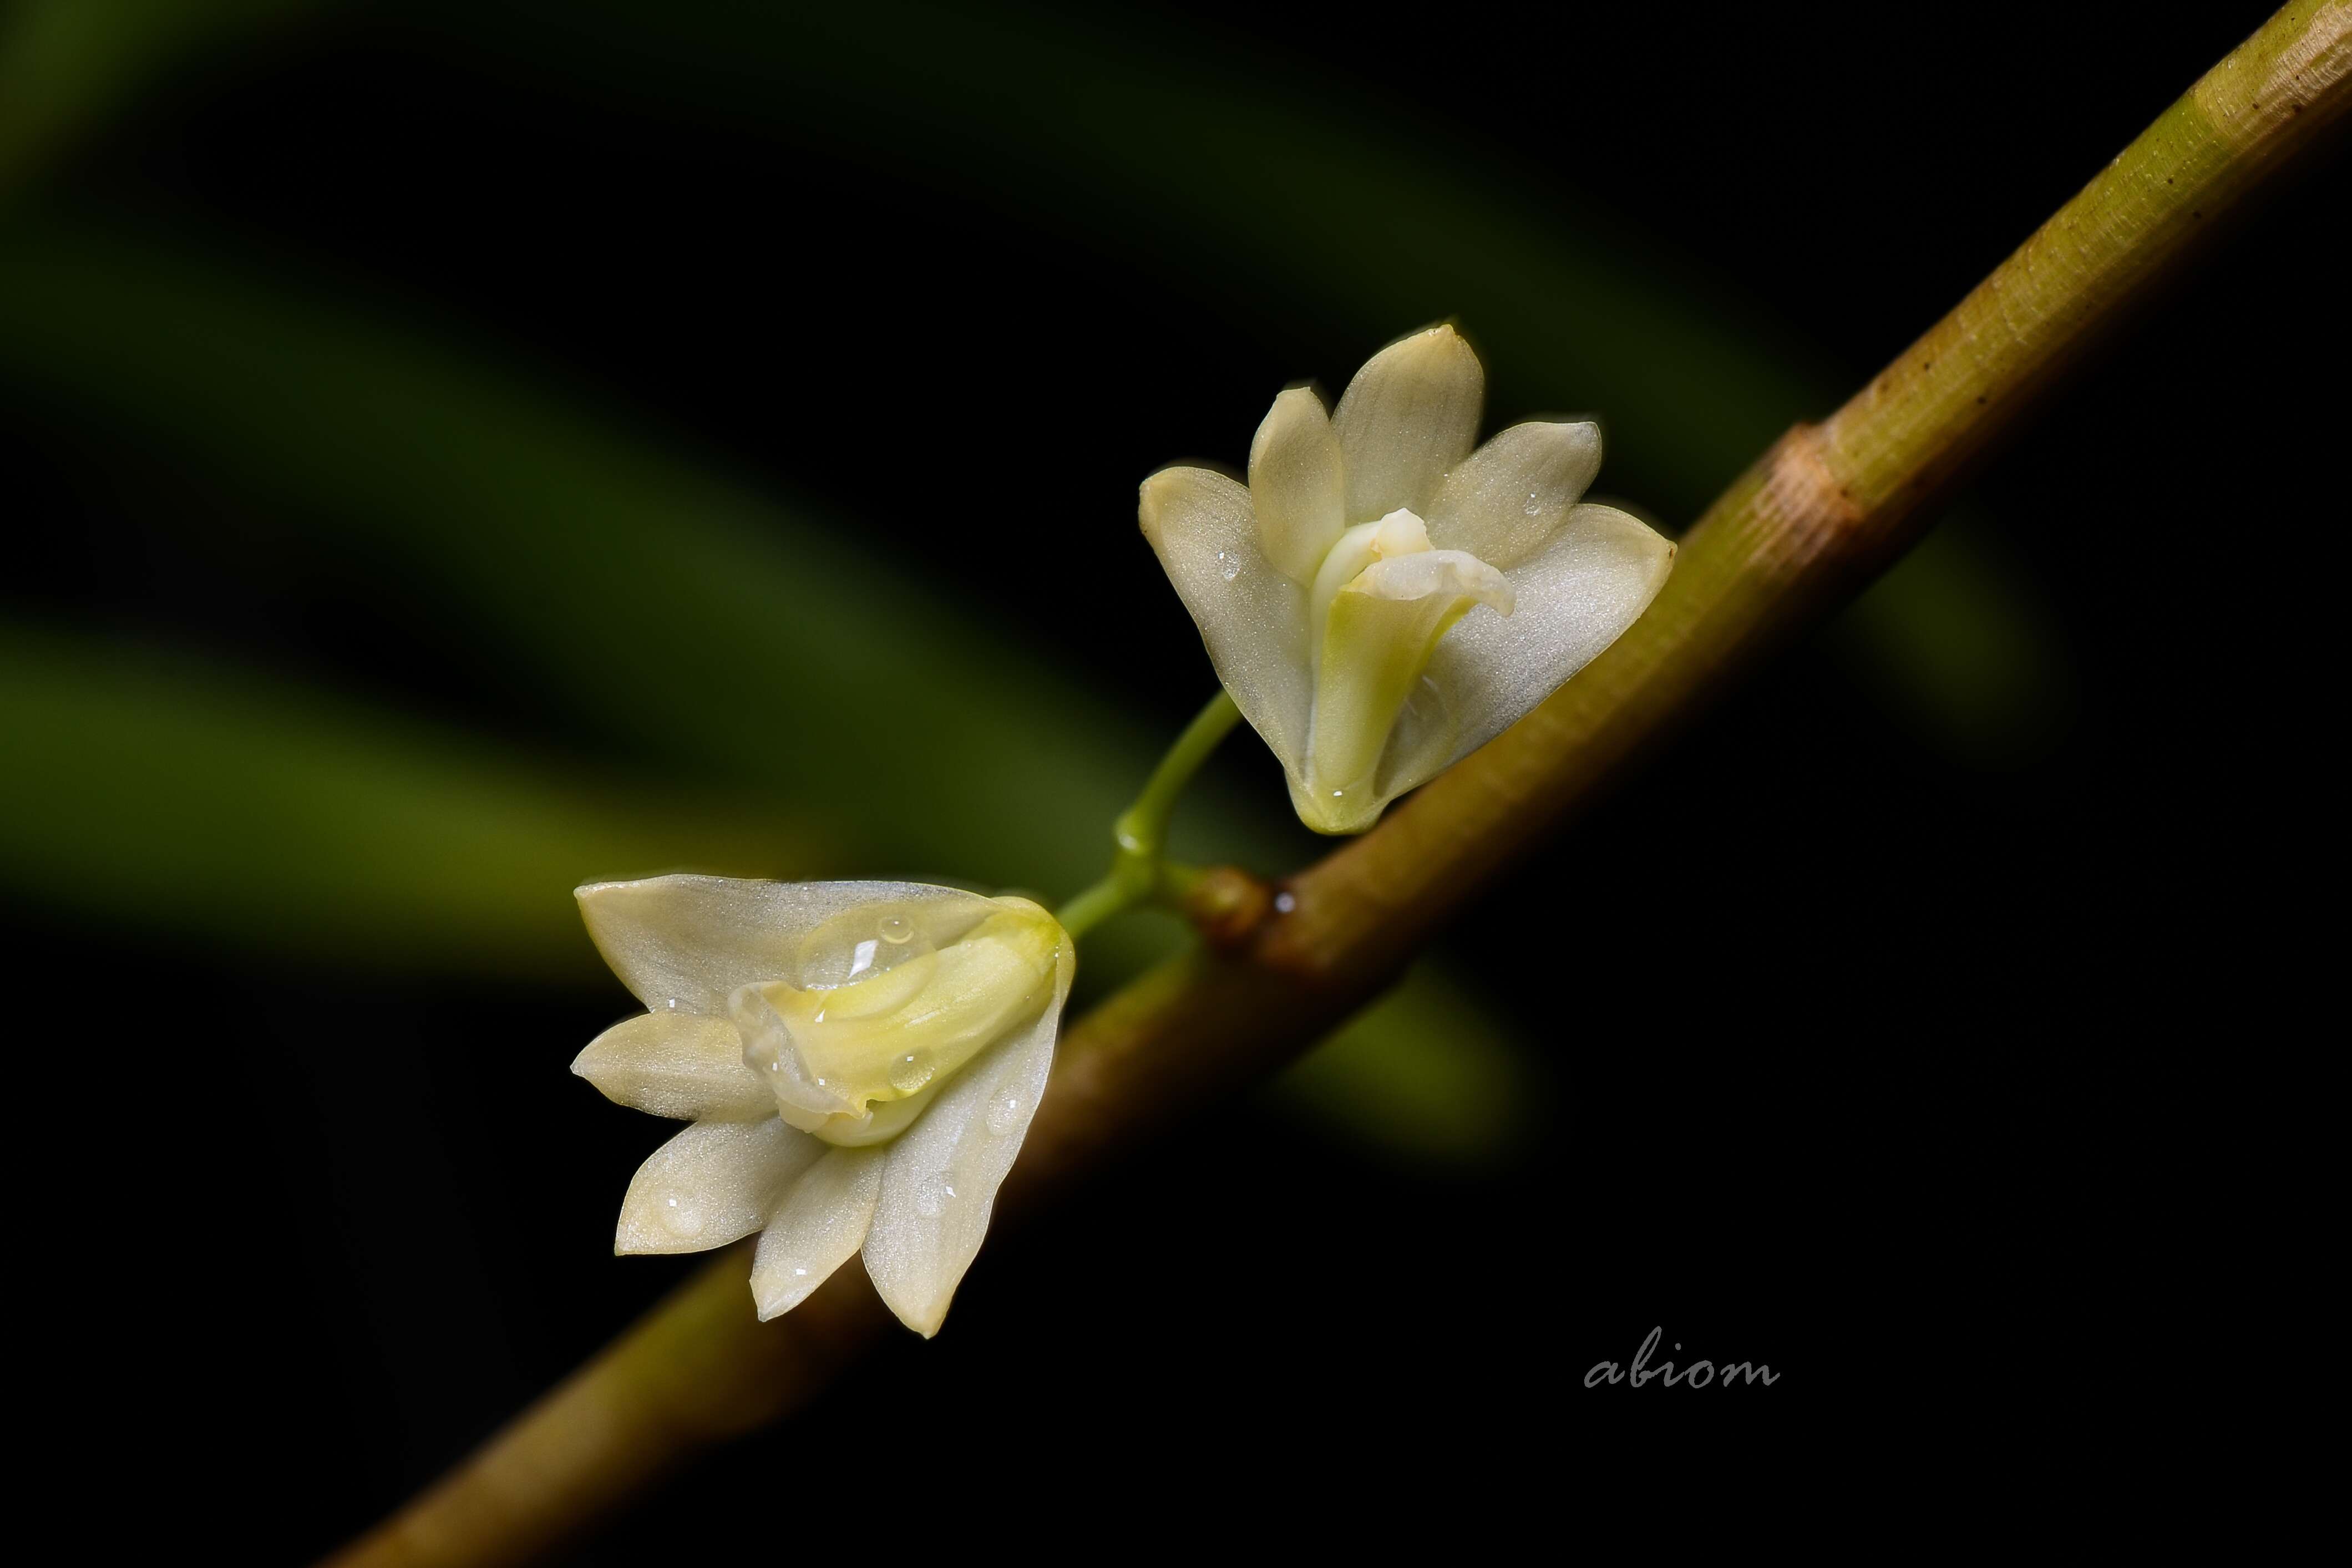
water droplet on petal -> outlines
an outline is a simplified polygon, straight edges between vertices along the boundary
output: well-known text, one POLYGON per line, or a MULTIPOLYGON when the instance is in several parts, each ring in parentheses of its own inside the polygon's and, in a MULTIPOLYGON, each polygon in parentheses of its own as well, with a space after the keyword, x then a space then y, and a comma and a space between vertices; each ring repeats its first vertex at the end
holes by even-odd
POLYGON ((888 1075, 892 1087, 903 1095, 911 1094, 923 1087, 932 1076, 930 1068, 922 1052, 910 1051, 892 1061, 888 1075))
POLYGON ((680 1238, 691 1239, 701 1234, 706 1223, 700 1207, 691 1194, 672 1191, 665 1194, 656 1206, 656 1211, 663 1227, 680 1238))
POLYGON ((947 1206, 956 1196, 955 1190, 945 1176, 937 1176, 926 1180, 919 1188, 914 1201, 918 1215, 927 1218, 937 1218, 943 1213, 947 1206))
POLYGON ((1544 509, 1542 505, 1540 492, 1532 489, 1528 494, 1524 507, 1526 515, 1531 517, 1539 516, 1544 509))
POLYGON ((1228 582, 1234 580, 1243 570, 1243 561, 1237 551, 1220 550, 1217 557, 1222 578, 1228 582))
POLYGON ((1021 1100, 1017 1095, 1001 1095, 991 1103, 984 1119, 986 1130, 993 1136, 1003 1137, 1011 1135, 1020 1125, 1021 1100))
POLYGON ((921 910, 904 904, 897 908, 868 905, 845 912, 823 923, 802 940, 794 979, 804 989, 828 989, 858 982, 933 952, 933 944, 925 938, 921 910))

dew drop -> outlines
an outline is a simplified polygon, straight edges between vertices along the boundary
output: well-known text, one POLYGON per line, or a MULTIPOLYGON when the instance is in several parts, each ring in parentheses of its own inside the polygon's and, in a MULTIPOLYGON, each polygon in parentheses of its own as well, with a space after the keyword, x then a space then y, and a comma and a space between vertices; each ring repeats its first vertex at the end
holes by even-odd
POLYGON ((994 1100, 986 1113, 984 1120, 986 1129, 992 1136, 1003 1137, 1011 1135, 1020 1124, 1021 1100, 1015 1095, 1003 1095, 994 1100))
POLYGON ((903 904, 896 908, 866 906, 847 911, 822 924, 802 940, 795 979, 803 989, 824 990, 854 984, 922 956, 934 950, 925 936, 919 910, 903 904))
POLYGON ((927 1218, 937 1218, 943 1213, 949 1202, 956 1197, 955 1188, 943 1175, 928 1179, 918 1190, 914 1203, 918 1215, 927 1218))
POLYGON ((1217 557, 1222 578, 1228 582, 1234 580, 1243 570, 1243 562, 1237 552, 1220 550, 1217 557))
POLYGON ((926 1084, 933 1074, 922 1052, 911 1051, 899 1056, 892 1062, 888 1076, 892 1086, 902 1095, 913 1093, 926 1084))
POLYGON ((1531 517, 1538 516, 1543 512, 1540 492, 1532 489, 1528 494, 1524 507, 1525 515, 1531 517))
POLYGON ((689 1239, 699 1235, 705 1228, 705 1218, 699 1207, 689 1194, 672 1191, 665 1194, 657 1207, 657 1214, 664 1228, 678 1237, 689 1239))

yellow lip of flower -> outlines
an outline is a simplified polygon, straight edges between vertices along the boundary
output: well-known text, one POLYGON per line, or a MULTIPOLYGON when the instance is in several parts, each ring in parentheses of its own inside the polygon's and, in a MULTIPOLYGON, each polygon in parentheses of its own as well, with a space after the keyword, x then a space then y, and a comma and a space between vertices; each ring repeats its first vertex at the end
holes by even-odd
POLYGON ((789 883, 672 875, 580 888, 581 909, 600 950, 648 1010, 613 1027, 582 1052, 573 1068, 614 1101, 693 1122, 644 1162, 622 1203, 616 1252, 684 1252, 717 1247, 758 1231, 751 1287, 763 1319, 787 1312, 859 1252, 877 1292, 909 1328, 933 1334, 987 1229, 994 1195, 1017 1154, 1045 1090, 1075 967, 1073 944, 1051 914, 1033 903, 916 883, 789 883))
MULTIPOLYGON (((812 988, 779 979, 746 985, 730 998, 730 1014, 744 1040, 745 1062, 770 1081, 784 1120, 829 1142, 853 1147, 887 1139, 905 1125, 935 1087, 990 1044, 1036 1016, 1051 994, 1061 932, 1048 915, 1031 906, 997 912, 943 947, 924 946, 887 968, 875 968, 840 986, 812 988)), ((915 934, 904 940, 910 948, 924 939, 915 934)), ((901 915, 883 915, 877 920, 908 920, 901 915)), ((869 921, 863 911, 849 919, 869 921)))
MULTIPOLYGON (((1466 552, 1429 549, 1422 533, 1422 549, 1381 555, 1332 595, 1324 612, 1305 787, 1328 820, 1347 820, 1347 802, 1378 800, 1378 769, 1444 635, 1476 605, 1486 604, 1506 617, 1515 609, 1515 596, 1499 570, 1466 552)), ((1446 722, 1442 708, 1433 722, 1446 722)))
POLYGON ((1247 485, 1195 466, 1163 469, 1141 487, 1140 525, 1199 628, 1222 683, 1285 767, 1301 821, 1324 832, 1363 831, 1392 800, 1512 725, 1633 624, 1665 580, 1675 547, 1630 513, 1578 501, 1600 466, 1600 431, 1589 422, 1526 422, 1476 445, 1484 371, 1453 327, 1441 325, 1392 343, 1361 368, 1331 413, 1310 388, 1291 388, 1278 396, 1252 444, 1247 485))

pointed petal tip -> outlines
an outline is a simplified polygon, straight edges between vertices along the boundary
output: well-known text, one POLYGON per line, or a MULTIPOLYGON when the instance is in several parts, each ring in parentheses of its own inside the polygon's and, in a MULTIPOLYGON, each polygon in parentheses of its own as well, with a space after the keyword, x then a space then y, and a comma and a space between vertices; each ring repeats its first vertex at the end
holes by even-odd
POLYGON ((756 1271, 748 1282, 759 1322, 769 1322, 790 1313, 814 1293, 815 1286, 811 1286, 793 1294, 761 1298, 756 1271))
POLYGON ((1139 483, 1138 496, 1139 523, 1149 536, 1175 509, 1181 508, 1187 501, 1202 497, 1202 481, 1212 481, 1207 487, 1212 494, 1222 487, 1213 482, 1220 479, 1246 495, 1244 486, 1226 476, 1196 464, 1171 464, 1155 471, 1139 483))
POLYGON ((1171 463, 1151 472, 1139 485, 1139 495, 1150 496, 1190 482, 1197 476, 1215 471, 1205 469, 1201 464, 1171 463))
POLYGON ((1447 471, 1473 452, 1484 399, 1484 372, 1476 354, 1449 321, 1395 340, 1366 361, 1350 381, 1331 417, 1342 451, 1347 486, 1346 518, 1375 518, 1400 506, 1424 516, 1447 471))

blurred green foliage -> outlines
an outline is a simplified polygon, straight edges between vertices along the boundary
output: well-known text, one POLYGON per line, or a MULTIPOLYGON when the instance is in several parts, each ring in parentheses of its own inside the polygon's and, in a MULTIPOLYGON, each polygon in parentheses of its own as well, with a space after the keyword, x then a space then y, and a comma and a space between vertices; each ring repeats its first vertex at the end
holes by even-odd
POLYGON ((0 193, 38 172, 61 151, 152 80, 206 53, 255 37, 270 20, 312 6, 316 0, 14 0, 0 11, 0 193))
MULTIPOLYGON (((1107 825, 1165 741, 824 525, 574 408, 531 376, 194 256, 165 235, 110 233, 21 210, 0 225, 0 383, 141 442, 262 501, 247 549, 320 551, 415 585, 417 599, 467 619, 552 701, 640 753, 675 759, 667 780, 621 780, 237 674, 133 657, 86 638, 16 632, 0 638, 0 723, 26 745, 5 780, 6 874, 20 891, 88 914, 342 962, 569 975, 590 962, 567 894, 580 877, 685 864, 762 874, 929 873, 1067 892, 1099 870, 1107 825)), ((1822 409, 1838 391, 1788 344, 1486 151, 1446 145, 1372 104, 1356 112, 1044 14, 574 0, 560 5, 414 5, 403 19, 632 98, 687 101, 755 135, 821 126, 873 158, 953 177, 1031 209, 1040 225, 1116 228, 1160 268, 1222 277, 1233 298, 1369 342, 1440 315, 1466 319, 1489 361, 1496 408, 1531 407, 1570 388, 1610 413, 1612 485, 1687 517, 1790 421, 1822 409)), ((299 6, 287 0, 32 0, 0 20, 0 192, 20 185, 147 83, 299 6)), ((1292 1096, 1365 1134, 1449 1157, 1492 1145, 1522 1048, 1427 967, 1301 1069, 1292 1096)), ((2050 651, 1963 535, 1866 597, 1846 628, 1861 656, 1968 749, 2031 706, 2050 651)), ((1278 807, 1211 800, 1187 807, 1228 856, 1264 864, 1283 852, 1278 807)), ((1125 971, 1171 937, 1164 923, 1139 921, 1088 942, 1092 977, 1125 971)))
POLYGON ((1344 1134, 1437 1164, 1457 1165, 1505 1156, 1532 1134, 1530 1078, 1538 1069, 1512 1032, 1472 990, 1453 981, 1438 963, 1419 963, 1380 1004, 1365 1010, 1276 1082, 1273 1098, 1277 1103, 1344 1134))
POLYGON ((0 777, 0 853, 17 889, 103 919, 131 918, 202 945, 249 944, 335 965, 586 980, 602 966, 582 937, 570 892, 586 866, 644 871, 757 861, 814 875, 842 872, 819 842, 793 836, 753 802, 588 777, 576 766, 531 765, 497 745, 290 690, 283 682, 92 639, 0 629, 0 732, 38 742, 14 747, 0 777))
POLYGON ((0 373, 37 396, 235 484, 300 537, 251 541, 254 549, 325 549, 409 581, 437 612, 467 616, 562 703, 687 774, 751 781, 860 834, 893 868, 1070 890, 1097 874, 1107 856, 1108 823, 1149 769, 1165 738, 1083 695, 1063 671, 848 543, 852 529, 814 526, 457 350, 436 348, 411 328, 375 324, 131 242, 17 225, 0 251, 0 373), (1071 822, 1105 823, 1100 833, 1072 834, 1071 822))

